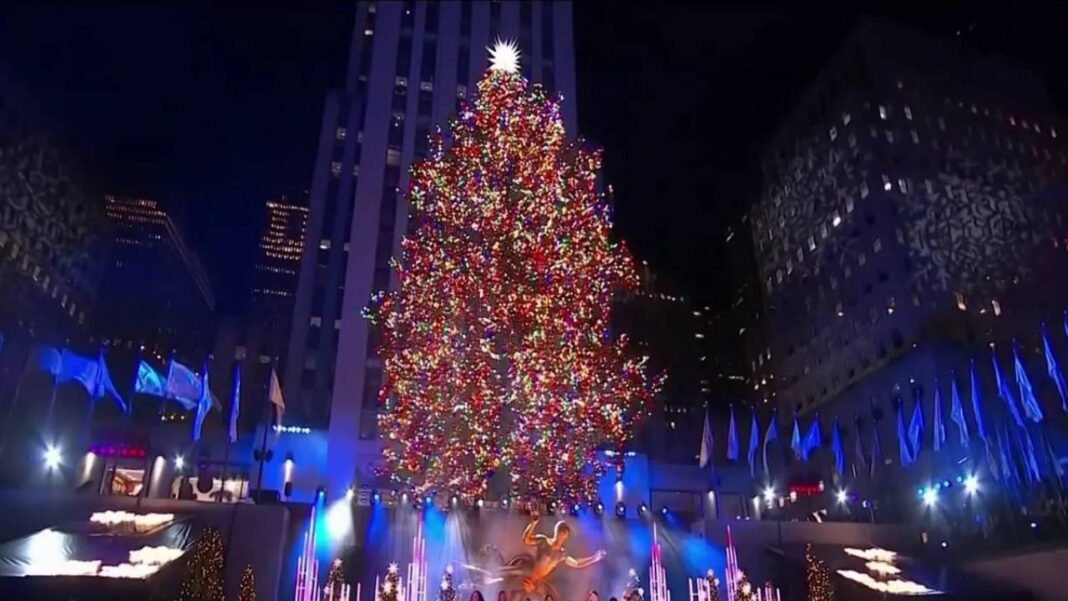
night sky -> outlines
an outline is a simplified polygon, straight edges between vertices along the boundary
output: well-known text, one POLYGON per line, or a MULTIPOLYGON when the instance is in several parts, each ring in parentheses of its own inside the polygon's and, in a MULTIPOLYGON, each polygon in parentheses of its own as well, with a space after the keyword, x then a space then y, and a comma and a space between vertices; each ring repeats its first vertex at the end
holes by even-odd
MULTIPOLYGON (((151 5, 34 3, 0 7, 0 58, 26 83, 52 125, 61 134, 84 176, 97 190, 152 196, 183 212, 188 234, 213 278, 224 313, 240 312, 245 302, 262 204, 268 196, 303 190, 309 185, 325 91, 341 85, 354 12, 353 3, 302 5, 297 3, 227 6, 205 3, 151 5)), ((867 10, 828 5, 743 7, 659 3, 630 5, 577 2, 575 31, 578 60, 580 133, 605 148, 607 180, 615 186, 617 228, 635 251, 680 291, 718 302, 724 295, 716 259, 723 230, 754 198, 759 187, 758 154, 793 101, 841 42, 850 25, 865 14, 889 15, 925 30, 961 40, 983 51, 1004 54, 1043 74, 1064 116, 1068 97, 1068 41, 1061 30, 1066 15, 1017 3, 976 7, 966 3, 920 14, 912 7, 867 10)))

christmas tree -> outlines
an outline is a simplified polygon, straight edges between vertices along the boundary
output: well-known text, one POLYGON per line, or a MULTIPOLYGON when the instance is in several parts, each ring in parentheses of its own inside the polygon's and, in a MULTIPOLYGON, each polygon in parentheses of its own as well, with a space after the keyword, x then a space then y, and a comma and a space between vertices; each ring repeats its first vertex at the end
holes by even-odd
POLYGON ((342 586, 344 582, 343 563, 341 558, 335 558, 328 572, 326 582, 323 588, 323 601, 339 601, 342 597, 342 586))
POLYGON ((186 573, 181 583, 178 601, 223 601, 224 597, 222 572, 223 560, 223 543, 221 535, 217 529, 212 528, 205 531, 198 540, 186 568, 186 573))
POLYGON ((438 597, 438 601, 455 601, 456 597, 456 591, 453 584, 453 568, 451 564, 447 566, 442 578, 438 597))
POLYGON ((706 582, 708 587, 709 595, 708 601, 720 601, 719 589, 720 583, 719 579, 715 575, 712 569, 709 569, 706 574, 706 582))
POLYGON ((239 587, 237 601, 256 601, 254 570, 251 564, 245 566, 239 583, 239 587))
POLYGON ((834 591, 829 570, 824 562, 815 556, 811 543, 806 548, 805 556, 806 562, 806 575, 807 601, 834 601, 834 591))
POLYGON ((376 297, 369 314, 381 331, 386 383, 379 394, 387 409, 379 421, 385 440, 384 471, 418 490, 449 490, 471 498, 483 494, 498 469, 510 475, 509 487, 520 494, 561 499, 591 498, 604 467, 595 457, 598 447, 622 448, 662 381, 646 377, 643 358, 629 356, 626 338, 609 336, 610 305, 614 297, 639 285, 632 257, 623 246, 611 240, 608 208, 596 185, 601 153, 566 140, 559 102, 518 74, 518 50, 499 41, 472 103, 462 107, 446 138, 439 133, 432 136, 428 158, 413 167, 409 192, 412 220, 396 271, 397 288, 376 297))
POLYGON ((744 572, 739 571, 736 584, 735 599, 737 601, 755 601, 755 595, 752 586, 744 572))
POLYGON ((397 601, 400 587, 400 582, 398 566, 396 563, 390 563, 385 580, 381 584, 378 596, 378 601, 397 601))

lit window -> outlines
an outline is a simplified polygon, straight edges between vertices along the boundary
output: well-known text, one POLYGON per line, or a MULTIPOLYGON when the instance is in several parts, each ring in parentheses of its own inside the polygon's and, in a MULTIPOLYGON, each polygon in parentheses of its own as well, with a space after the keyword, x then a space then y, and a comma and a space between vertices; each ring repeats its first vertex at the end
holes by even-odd
POLYGON ((946 126, 945 121, 943 117, 939 117, 938 122, 939 128, 942 132, 946 131, 946 126))
POLYGON ((840 225, 842 220, 841 219, 840 215, 836 212, 835 212, 832 219, 832 224, 835 228, 836 227, 840 225))
POLYGON ((842 305, 840 302, 836 304, 836 314, 838 317, 842 317, 844 315, 842 305))
POLYGON ((345 140, 346 136, 346 128, 338 126, 336 130, 335 136, 337 140, 341 141, 345 140))
POLYGON ((861 252, 858 256, 858 266, 862 266, 866 264, 866 254, 861 252))
POLYGON ((890 129, 885 131, 885 136, 888 143, 893 144, 894 142, 894 138, 893 133, 890 129))
POLYGON ((954 295, 955 295, 956 305, 959 310, 963 311, 967 309, 965 302, 963 294, 960 292, 955 292, 954 295))
POLYGON ((1009 119, 1010 123, 1011 124, 1015 126, 1016 124, 1016 122, 1015 117, 1010 115, 1009 119))
POLYGON ((322 316, 312 316, 310 319, 310 327, 321 327, 322 323, 322 316))
POLYGON ((371 28, 366 28, 364 32, 365 37, 366 36, 373 36, 374 32, 375 31, 371 28))
POLYGON ((902 178, 898 178, 898 183, 899 191, 902 193, 907 193, 908 189, 906 179, 902 178))
POLYGON ((402 87, 407 87, 408 83, 406 77, 402 76, 395 76, 395 86, 402 87))
POLYGON ((327 239, 324 239, 320 241, 319 248, 323 250, 329 250, 331 247, 331 240, 327 239))
POLYGON ((1052 138, 1057 138, 1057 133, 1056 129, 1051 127, 1050 130, 1050 134, 1052 138))
POLYGON ((850 133, 847 139, 848 144, 850 148, 854 148, 856 145, 857 141, 855 136, 851 133, 850 133))
POLYGON ((913 119, 912 114, 910 107, 906 106, 904 108, 904 113, 906 117, 909 121, 913 119))
POLYGON ((882 245, 881 240, 880 238, 876 238, 873 242, 873 251, 877 253, 881 251, 882 245))
POLYGON ((883 187, 884 191, 890 191, 892 188, 892 183, 891 183, 889 178, 884 174, 882 175, 883 187))
POLYGON ((851 114, 847 112, 842 114, 842 119, 843 125, 848 125, 851 121, 851 114))
POLYGON ((394 166, 399 165, 400 161, 400 150, 393 148, 388 148, 387 151, 386 161, 387 165, 394 166))
POLYGON ((910 135, 912 140, 914 144, 919 144, 919 138, 918 133, 914 130, 912 130, 910 135))
POLYGON ((831 127, 829 131, 829 137, 831 141, 832 141, 836 140, 838 133, 836 127, 831 127))
POLYGON ((852 213, 854 209, 854 202, 852 198, 853 197, 847 197, 846 202, 846 212, 848 213, 852 213))
POLYGON ((359 164, 354 164, 353 169, 353 175, 354 177, 358 177, 360 172, 360 168, 359 164))
POLYGON ((428 81, 420 81, 420 90, 426 92, 433 92, 433 83, 428 81))
POLYGON ((695 333, 695 338, 700 339, 704 339, 705 337, 706 336, 702 333, 695 333))
POLYGON ((869 194, 869 189, 866 181, 862 181, 860 185, 860 192, 861 198, 866 198, 869 194))
POLYGON ((339 177, 341 170, 341 163, 337 161, 332 161, 330 165, 330 169, 332 177, 339 177))
POLYGON ((813 237, 809 235, 808 240, 808 246, 810 251, 814 251, 816 247, 816 243, 813 237))
POLYGON ((886 108, 882 105, 881 105, 877 108, 879 108, 879 112, 880 118, 885 121, 888 117, 888 113, 886 108))
POLYGON ((821 238, 826 239, 828 235, 828 231, 825 223, 820 225, 820 228, 821 238))

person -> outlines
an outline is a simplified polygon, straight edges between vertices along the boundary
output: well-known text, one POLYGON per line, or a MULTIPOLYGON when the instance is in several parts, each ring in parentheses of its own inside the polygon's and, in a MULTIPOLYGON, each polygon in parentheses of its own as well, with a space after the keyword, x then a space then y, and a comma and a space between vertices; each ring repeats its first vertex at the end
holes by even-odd
POLYGON ((508 597, 507 593, 503 590, 501 590, 500 592, 499 590, 497 597, 497 601, 508 601, 508 597))
POLYGON ((485 601, 483 595, 479 590, 476 589, 472 591, 468 601, 485 601))
POLYGON ((545 595, 544 600, 545 601, 554 601, 554 598, 552 594, 550 593, 549 593, 545 595))
POLYGON ((614 597, 610 597, 609 601, 618 601, 618 599, 617 598, 613 596, 614 597))
POLYGON ((586 599, 586 601, 599 601, 599 595, 597 591, 595 590, 591 590, 588 595, 586 599))
POLYGON ((501 580, 515 580, 527 594, 538 593, 551 595, 555 599, 558 593, 548 580, 560 564, 575 569, 584 569, 601 561, 606 555, 606 551, 602 549, 587 557, 573 557, 565 551, 564 546, 571 536, 571 528, 566 522, 560 521, 555 524, 552 535, 539 534, 535 533, 540 515, 536 511, 531 513, 531 518, 522 535, 522 544, 535 548, 534 553, 522 553, 512 558, 497 571, 496 577, 501 580))

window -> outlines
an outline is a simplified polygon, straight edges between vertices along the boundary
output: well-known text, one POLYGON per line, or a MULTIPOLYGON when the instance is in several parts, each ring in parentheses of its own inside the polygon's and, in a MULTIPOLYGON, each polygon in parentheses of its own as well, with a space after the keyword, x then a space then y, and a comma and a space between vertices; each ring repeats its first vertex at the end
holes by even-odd
POLYGON ((836 140, 838 133, 836 127, 831 127, 829 131, 829 137, 831 141, 832 141, 836 140))
POLYGON ((399 165, 400 161, 400 153, 399 149, 393 148, 391 147, 387 149, 386 160, 387 165, 395 166, 399 165))
POLYGON ((999 316, 1003 313, 999 302, 994 298, 991 302, 993 311, 995 316, 999 316))
POLYGON ((859 253, 857 261, 859 266, 862 266, 866 264, 866 254, 864 253, 859 253))
POLYGON ((866 198, 869 194, 869 189, 866 181, 862 181, 860 185, 860 192, 861 198, 866 198))
POLYGON ((420 81, 420 91, 427 92, 433 92, 433 83, 429 81, 420 81))
POLYGON ((907 119, 911 121, 913 118, 912 113, 910 107, 906 106, 904 108, 904 113, 907 119))
POLYGON ((321 327, 322 323, 322 316, 312 316, 309 323, 311 327, 317 327, 315 328, 321 327))
POLYGON ((892 188, 892 184, 888 176, 884 174, 882 175, 883 187, 884 191, 890 191, 892 188))
POLYGON ((903 178, 898 178, 898 187, 900 192, 904 194, 908 192, 907 180, 903 178))
POLYGON ((878 108, 880 117, 883 121, 884 120, 888 119, 888 113, 886 108, 882 105, 881 104, 878 108))
POLYGON ((330 172, 333 177, 339 177, 341 172, 341 163, 337 161, 332 161, 330 165, 330 172))
POLYGON ((808 247, 810 251, 815 251, 816 247, 815 239, 811 236, 809 236, 808 239, 808 247))
POLYGON ((938 125, 940 130, 944 132, 946 131, 946 126, 945 121, 943 117, 939 117, 938 120, 938 125))
POLYGON ((954 294, 956 302, 956 305, 959 310, 964 311, 967 309, 965 302, 964 295, 960 292, 955 292, 954 294))
POLYGON ((1058 137, 1057 132, 1055 128, 1051 127, 1050 129, 1050 133, 1051 137, 1055 139, 1056 138, 1058 137))
POLYGON ((329 250, 331 247, 331 240, 327 239, 324 239, 320 241, 319 248, 323 250, 329 250))
POLYGON ((893 144, 894 142, 894 136, 892 131, 890 130, 886 130, 885 132, 885 136, 888 143, 893 144))
POLYGON ((850 148, 854 148, 856 145, 857 141, 855 136, 851 133, 850 133, 847 139, 848 144, 850 148))
POLYGON ((872 242, 873 252, 877 253, 881 251, 882 247, 881 238, 877 238, 872 242))
POLYGON ((360 168, 359 164, 354 164, 353 167, 353 177, 358 177, 360 172, 360 168))
POLYGON ((914 144, 919 144, 919 138, 918 133, 914 130, 913 129, 910 133, 911 138, 914 144))
POLYGON ((457 98, 464 98, 467 93, 467 85, 458 85, 456 90, 456 94, 457 98))
POLYGON ((346 128, 340 126, 336 128, 335 136, 338 141, 344 141, 346 138, 346 128))
POLYGON ((851 114, 847 112, 842 114, 842 121, 843 125, 848 125, 851 121, 851 114))

